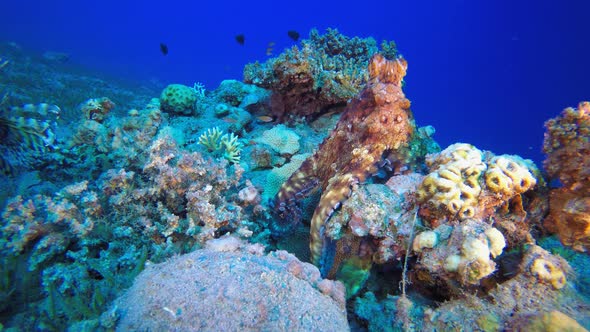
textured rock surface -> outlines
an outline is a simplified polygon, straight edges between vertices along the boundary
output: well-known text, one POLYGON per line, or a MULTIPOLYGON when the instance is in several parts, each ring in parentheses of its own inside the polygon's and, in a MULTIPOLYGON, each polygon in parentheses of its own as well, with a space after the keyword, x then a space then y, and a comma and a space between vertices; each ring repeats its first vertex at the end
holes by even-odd
POLYGON ((232 237, 225 237, 217 240, 209 241, 205 249, 174 258, 165 263, 150 266, 139 275, 131 289, 117 301, 117 311, 121 315, 117 330, 154 331, 172 330, 177 331, 249 331, 253 330, 278 331, 345 331, 349 329, 345 312, 343 286, 339 283, 321 279, 319 271, 310 264, 301 262, 285 251, 276 251, 264 256, 261 246, 246 244, 232 237))

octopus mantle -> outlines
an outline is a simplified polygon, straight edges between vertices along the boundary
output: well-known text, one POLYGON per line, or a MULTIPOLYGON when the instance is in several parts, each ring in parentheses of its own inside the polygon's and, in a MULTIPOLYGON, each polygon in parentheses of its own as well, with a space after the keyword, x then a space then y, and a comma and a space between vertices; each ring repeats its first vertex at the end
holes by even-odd
POLYGON ((312 262, 319 267, 324 276, 334 277, 336 270, 344 257, 355 257, 361 249, 359 244, 342 246, 325 234, 325 224, 332 214, 351 194, 356 185, 364 182, 382 167, 388 167, 404 159, 403 155, 415 128, 409 100, 404 95, 401 82, 406 73, 407 65, 405 59, 387 60, 378 53, 372 57, 368 67, 369 77, 367 84, 357 97, 348 104, 335 128, 319 147, 283 185, 273 201, 279 225, 292 225, 300 221, 301 217, 299 202, 313 191, 320 188, 322 194, 311 220, 311 234, 310 247, 312 262))

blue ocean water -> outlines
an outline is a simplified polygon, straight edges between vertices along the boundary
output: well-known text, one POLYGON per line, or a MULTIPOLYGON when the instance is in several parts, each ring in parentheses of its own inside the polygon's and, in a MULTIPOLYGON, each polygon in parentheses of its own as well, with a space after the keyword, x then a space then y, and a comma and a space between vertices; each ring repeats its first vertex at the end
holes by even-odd
MULTIPOLYGON (((0 287, 0 327, 27 330, 113 330, 127 311, 142 316, 141 309, 116 309, 125 299, 115 302, 141 272, 176 255, 188 253, 207 245, 237 255, 255 255, 266 272, 258 278, 282 292, 283 274, 291 274, 313 286, 311 291, 289 286, 293 299, 321 294, 339 304, 340 318, 354 330, 422 329, 451 330, 458 319, 484 330, 527 327, 527 320, 560 310, 586 327, 590 327, 588 255, 565 248, 554 234, 556 225, 545 225, 551 204, 583 220, 590 212, 587 193, 559 192, 566 203, 550 201, 549 189, 535 171, 536 188, 508 198, 489 190, 473 203, 485 217, 465 222, 439 215, 412 191, 422 181, 418 173, 397 177, 396 195, 377 178, 359 186, 367 196, 344 205, 345 195, 331 207, 348 216, 354 243, 332 241, 324 250, 328 267, 344 252, 372 253, 380 263, 345 260, 336 276, 321 276, 345 282, 347 289, 321 279, 317 270, 279 252, 280 264, 263 254, 262 243, 270 250, 287 250, 303 261, 310 261, 309 221, 320 196, 302 200, 318 182, 337 183, 337 177, 306 182, 288 206, 273 198, 287 178, 322 141, 339 118, 332 110, 312 123, 299 119, 282 126, 267 105, 269 91, 241 83, 245 65, 279 56, 308 37, 313 28, 323 35, 333 27, 345 36, 394 41, 409 67, 402 86, 418 126, 433 125, 441 149, 458 142, 470 143, 482 150, 531 158, 542 171, 544 122, 590 98, 590 34, 588 1, 375 1, 370 3, 302 0, 297 2, 255 1, 224 2, 166 1, 129 2, 108 0, 98 2, 60 1, 5 1, 0 7, 0 171, 18 165, 0 177, 0 287), (446 268, 449 256, 469 266, 465 247, 483 250, 484 271, 462 267, 446 268), (183 85, 171 87, 194 97, 186 109, 164 105, 164 95, 174 82, 183 85), (284 238, 277 212, 292 208, 294 219, 303 219, 284 238), (527 310, 469 296, 483 292, 498 299, 515 294, 527 310), (369 231, 364 219, 381 213, 389 216, 369 231), (424 278, 433 266, 440 269, 444 260, 445 271, 439 279, 424 278), (414 282, 407 287, 414 309, 403 308, 407 277, 414 282), (540 258, 549 274, 529 271, 540 258), (412 237, 423 231, 426 245, 416 245, 412 237), (477 276, 473 281, 455 271, 462 268, 477 276), (532 236, 547 252, 528 243, 532 236), (242 239, 222 237, 228 231, 242 239), (537 296, 544 301, 528 301, 527 296, 537 296), (287 31, 298 31, 298 42, 287 31)), ((218 296, 219 303, 237 302, 265 322, 265 305, 276 306, 252 291, 210 284, 201 287, 199 278, 221 281, 232 261, 193 265, 203 276, 184 279, 204 293, 254 295, 245 299, 218 296)), ((155 287, 153 322, 167 324, 200 315, 177 303, 184 285, 163 277, 162 284, 139 284, 131 298, 155 287)), ((386 159, 379 163, 384 177, 410 170, 427 174, 423 153, 435 151, 436 143, 423 135, 416 145, 416 159, 400 166, 386 159)), ((572 157, 584 143, 587 123, 579 122, 571 130, 572 157)), ((525 175, 533 168, 517 158, 507 159, 525 175)), ((567 170, 582 177, 588 171, 569 166, 567 170)), ((576 249, 588 247, 581 236, 576 249)), ((487 164, 493 162, 490 155, 480 154, 487 164)), ((453 146, 461 152, 472 151, 462 145, 453 146)), ((482 175, 476 187, 488 180, 482 175)))
POLYGON ((378 1, 367 3, 304 0, 279 4, 273 1, 233 2, 149 1, 141 3, 109 0, 92 3, 59 0, 55 1, 5 1, 0 14, 0 39, 15 42, 37 50, 67 52, 72 61, 118 75, 145 80, 155 78, 162 81, 192 84, 199 81, 212 90, 225 78, 241 79, 243 66, 249 62, 265 60, 268 43, 275 42, 273 56, 295 43, 287 35, 287 30, 297 30, 304 39, 311 29, 337 28, 344 35, 393 40, 409 63, 406 92, 413 104, 414 113, 420 125, 433 125, 437 130, 436 138, 443 148, 456 141, 468 142, 496 153, 518 154, 539 163, 543 158, 541 147, 545 121, 567 107, 588 99, 590 64, 588 60, 590 31, 585 16, 590 8, 588 1, 514 1, 504 0, 484 3, 471 1, 378 1), (169 46, 169 56, 163 56, 158 49, 161 42, 169 46), (241 46, 233 40, 236 34, 245 34, 245 44, 241 46))

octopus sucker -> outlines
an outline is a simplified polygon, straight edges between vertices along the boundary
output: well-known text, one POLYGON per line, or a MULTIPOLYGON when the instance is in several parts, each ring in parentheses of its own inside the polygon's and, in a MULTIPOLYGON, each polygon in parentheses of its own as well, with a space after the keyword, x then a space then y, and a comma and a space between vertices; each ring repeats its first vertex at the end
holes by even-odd
POLYGON ((408 144, 414 132, 415 128, 409 100, 405 98, 401 83, 406 73, 407 64, 404 59, 387 60, 378 53, 372 57, 368 67, 369 79, 365 87, 345 108, 335 128, 319 147, 282 186, 274 200, 274 209, 279 223, 283 223, 287 219, 292 219, 288 222, 300 221, 293 219, 302 218, 297 204, 312 191, 310 187, 321 189, 321 195, 310 222, 310 246, 312 262, 318 266, 324 275, 334 276, 340 262, 357 254, 357 250, 335 239, 325 232, 325 224, 342 203, 348 199, 357 185, 363 183, 382 168, 399 168, 397 164, 391 161, 405 160, 408 144))

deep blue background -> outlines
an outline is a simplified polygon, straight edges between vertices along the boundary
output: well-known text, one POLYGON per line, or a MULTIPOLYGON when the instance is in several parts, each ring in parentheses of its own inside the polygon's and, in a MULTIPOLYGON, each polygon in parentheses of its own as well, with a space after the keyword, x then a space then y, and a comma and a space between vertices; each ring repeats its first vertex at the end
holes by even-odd
POLYGON ((202 81, 208 89, 214 89, 223 78, 241 79, 243 65, 256 60, 264 61, 267 43, 276 42, 274 56, 293 43, 285 33, 294 28, 305 38, 314 26, 322 32, 330 26, 347 35, 394 40, 409 63, 406 93, 413 103, 413 110, 419 125, 432 124, 437 130, 436 138, 443 148, 456 141, 468 142, 497 153, 516 153, 539 162, 542 158, 543 122, 568 106, 575 106, 580 100, 590 100, 590 1, 547 0, 529 1, 494 0, 368 1, 349 2, 345 1, 154 1, 130 2, 110 0, 96 1, 67 0, 47 1, 3 1, 0 5, 0 41, 13 41, 27 48, 66 52, 72 55, 72 61, 128 77, 189 84, 202 81), (245 33, 247 43, 240 47, 233 38, 237 33, 245 33), (170 52, 165 58, 159 51, 159 42, 168 44, 170 52))

